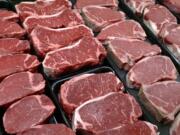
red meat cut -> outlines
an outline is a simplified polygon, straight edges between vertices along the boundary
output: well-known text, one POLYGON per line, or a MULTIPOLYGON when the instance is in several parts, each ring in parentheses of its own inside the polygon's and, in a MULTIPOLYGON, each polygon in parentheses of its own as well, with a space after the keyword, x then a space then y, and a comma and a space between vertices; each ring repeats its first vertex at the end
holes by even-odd
POLYGON ((23 21, 29 16, 33 16, 48 15, 52 15, 60 12, 65 8, 70 8, 71 6, 71 5, 70 1, 66 0, 37 0, 34 2, 21 2, 21 3, 16 5, 16 10, 19 15, 21 20, 23 21))
POLYGON ((4 79, 0 84, 0 106, 3 106, 8 105, 13 102, 18 100, 26 96, 31 95, 37 93, 41 93, 44 91, 45 85, 45 80, 44 80, 42 75, 38 73, 25 72, 21 72, 9 76, 4 79))
POLYGON ((128 86, 132 88, 133 87, 139 88, 140 87, 144 85, 149 85, 159 81, 166 80, 173 80, 177 79, 177 72, 175 67, 171 60, 171 59, 166 56, 162 56, 158 55, 157 56, 153 56, 147 57, 141 60, 134 65, 129 71, 126 77, 127 83, 128 86))
POLYGON ((3 9, 1 9, 0 12, 0 20, 7 21, 12 21, 17 22, 19 19, 18 13, 17 15, 15 12, 3 9))
POLYGON ((18 23, 9 21, 4 21, 0 20, 0 38, 22 38, 25 34, 26 32, 25 31, 18 23))
POLYGON ((30 34, 33 44, 34 48, 39 56, 44 57, 47 52, 51 51, 64 47, 71 45, 74 42, 80 39, 85 36, 93 36, 93 34, 91 30, 87 27, 84 25, 77 25, 79 26, 69 27, 67 28, 53 29, 41 26, 36 27, 32 32, 31 35, 30 34))
POLYGON ((166 7, 156 4, 157 5, 152 5, 146 8, 145 7, 144 16, 144 21, 146 24, 152 31, 155 35, 158 35, 163 26, 164 25, 172 22, 177 23, 177 19, 176 18, 166 7), (155 13, 157 14, 154 14, 155 13))
POLYGON ((145 40, 146 36, 146 34, 140 24, 135 21, 131 20, 127 20, 119 22, 109 25, 103 29, 102 30, 98 35, 97 37, 100 41, 104 42, 107 41, 111 39, 118 38, 123 38, 136 39, 145 40))
POLYGON ((21 40, 14 38, 3 38, 1 39, 0 40, 0 56, 5 55, 11 54, 26 53, 30 51, 30 43, 26 40, 21 40))
POLYGON ((59 100, 63 107, 66 113, 67 113, 71 115, 76 108, 84 102, 97 97, 105 95, 111 92, 118 92, 123 90, 124 89, 123 85, 120 80, 116 77, 114 73, 110 72, 106 73, 92 74, 84 74, 73 78, 68 81, 67 81, 62 85, 61 86, 59 93, 59 100))
POLYGON ((75 133, 69 128, 62 124, 46 124, 44 125, 40 125, 33 127, 28 130, 21 133, 16 134, 18 135, 75 135, 75 133))
POLYGON ((87 6, 89 7, 84 7, 81 12, 82 12, 82 15, 86 23, 89 27, 93 29, 94 32, 98 32, 105 27, 106 27, 106 26, 119 21, 125 20, 125 15, 124 13, 120 11, 116 11, 105 7, 95 6, 87 6))
POLYGON ((146 86, 142 86, 140 93, 140 98, 144 104, 147 109, 155 116, 158 121, 162 121, 171 122, 173 121, 176 114, 176 113, 180 111, 180 82, 172 81, 164 81, 162 82, 154 83, 154 84, 146 86))
POLYGON ((109 7, 107 8, 117 9, 118 7, 118 0, 88 0, 90 1, 86 0, 77 0, 75 6, 76 9, 82 9, 83 7, 90 6, 94 6, 92 5, 96 6, 109 7))
POLYGON ((15 54, 17 55, 12 55, 0 56, 0 79, 4 79, 3 78, 12 74, 24 71, 36 71, 38 67, 40 64, 40 63, 37 58, 36 56, 28 54, 15 54))
POLYGON ((119 39, 114 39, 109 41, 107 46, 108 50, 108 51, 110 55, 113 59, 116 64, 117 64, 119 68, 124 68, 122 69, 128 70, 132 67, 133 67, 136 62, 145 57, 150 56, 156 55, 161 53, 161 49, 157 46, 155 45, 151 45, 150 43, 140 40, 135 39, 131 39, 117 38, 119 39))
POLYGON ((42 123, 50 117, 53 113, 55 109, 55 107, 53 103, 47 96, 43 95, 33 95, 24 98, 16 102, 9 107, 4 114, 3 119, 3 124, 6 132, 10 134, 15 134, 21 132, 22 132, 31 128, 42 123))
POLYGON ((180 114, 178 115, 177 116, 170 129, 170 135, 179 135, 180 133, 180 114))
POLYGON ((83 133, 86 134, 96 134, 100 132, 105 132, 111 129, 113 129, 124 125, 125 124, 133 124, 142 114, 141 108, 134 98, 134 97, 130 96, 132 95, 115 92, 116 93, 110 93, 104 96, 99 97, 88 101, 83 104, 76 109, 73 116, 72 126, 74 131, 78 131, 83 133))
POLYGON ((155 5, 155 0, 125 0, 125 3, 129 6, 127 7, 131 8, 132 11, 139 16, 141 16, 143 13, 145 8, 151 5, 155 5))
POLYGON ((74 26, 78 25, 83 24, 83 21, 79 13, 68 8, 65 9, 60 12, 53 15, 36 16, 31 16, 26 18, 23 24, 24 28, 30 33, 37 25, 45 26, 51 28, 56 28, 67 27, 74 26))
POLYGON ((117 127, 113 129, 108 130, 104 132, 101 132, 95 135, 158 135, 157 131, 157 127, 154 125, 148 122, 140 121, 139 121, 133 124, 129 124, 117 127))
POLYGON ((163 4, 166 6, 172 11, 178 14, 180 14, 180 1, 178 0, 163 0, 163 4))
POLYGON ((64 73, 71 71, 71 72, 87 66, 92 66, 100 64, 106 56, 106 52, 104 48, 100 42, 96 39, 92 37, 84 37, 75 43, 70 46, 66 47, 47 53, 47 54, 43 62, 43 69, 47 76, 52 77, 56 77, 64 73))

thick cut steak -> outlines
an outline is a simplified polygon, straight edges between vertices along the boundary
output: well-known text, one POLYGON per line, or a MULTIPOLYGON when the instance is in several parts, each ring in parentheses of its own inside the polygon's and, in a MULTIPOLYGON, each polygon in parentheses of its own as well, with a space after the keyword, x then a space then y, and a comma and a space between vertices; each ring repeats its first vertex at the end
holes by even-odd
POLYGON ((72 45, 67 47, 62 48, 48 53, 47 54, 43 62, 43 69, 47 76, 52 77, 56 77, 66 72, 73 71, 75 71, 81 68, 88 66, 92 66, 100 64, 106 56, 106 52, 101 43, 96 39, 92 37, 84 37, 72 45))
POLYGON ((163 0, 163 4, 166 6, 172 11, 178 14, 180 14, 180 1, 178 0, 163 0))
POLYGON ((9 21, 4 21, 0 20, 0 38, 22 38, 25 34, 26 32, 25 31, 18 23, 9 21))
POLYGON ((79 25, 77 26, 65 28, 55 29, 47 28, 49 27, 38 26, 33 30, 31 34, 31 38, 33 43, 34 48, 39 56, 44 57, 47 52, 55 50, 72 44, 74 42, 80 39, 85 36, 93 36, 93 34, 91 30, 87 27, 84 25, 79 25))
POLYGON ((14 38, 3 38, 1 39, 0 40, 0 56, 5 55, 11 54, 26 53, 30 51, 30 43, 26 40, 21 40, 14 38))
POLYGON ((83 21, 79 13, 68 8, 67 8, 63 10, 58 13, 57 13, 53 15, 36 16, 31 16, 26 18, 23 24, 24 28, 30 33, 37 25, 45 26, 51 28, 58 28, 74 26, 78 25, 83 24, 83 21))
POLYGON ((4 79, 0 84, 0 106, 8 105, 13 102, 18 100, 26 96, 31 95, 37 93, 42 93, 44 90, 45 86, 45 82, 42 75, 38 73, 25 72, 21 72, 9 76, 4 79))
POLYGON ((177 23, 177 19, 176 18, 166 7, 156 4, 154 5, 152 5, 146 8, 145 8, 143 17, 146 24, 152 31, 155 35, 158 35, 163 26, 164 25, 169 24, 167 23, 173 22, 177 23), (155 13, 157 14, 154 14, 155 13))
POLYGON ((55 107, 53 103, 47 96, 43 95, 33 95, 24 98, 16 102, 9 107, 6 111, 3 117, 3 124, 6 132, 10 134, 14 134, 25 131, 26 130, 42 123, 50 117, 53 113, 55 109, 55 107))
POLYGON ((129 6, 127 7, 131 8, 131 10, 135 13, 140 16, 143 14, 145 8, 151 5, 155 5, 155 0, 125 0, 125 3, 129 6))
POLYGON ((83 7, 95 5, 93 6, 99 6, 106 7, 114 9, 117 9, 118 7, 118 0, 77 0, 75 6, 76 9, 82 9, 83 7))
POLYGON ((134 87, 138 88, 142 86, 143 85, 149 85, 159 81, 166 80, 175 80, 177 77, 177 72, 175 67, 170 58, 163 56, 158 55, 156 56, 150 56, 143 59, 136 63, 129 71, 126 77, 128 87, 134 87))
POLYGON ((16 10, 19 15, 21 20, 24 21, 26 17, 31 16, 49 15, 51 15, 61 12, 65 7, 70 8, 71 6, 71 5, 70 1, 66 0, 38 0, 34 2, 22 2, 14 7, 16 7, 16 10))
POLYGON ((74 131, 79 131, 83 133, 95 134, 99 132, 104 132, 117 127, 122 126, 125 124, 133 124, 142 114, 141 108, 134 98, 130 95, 116 92, 112 93, 110 93, 104 96, 99 97, 88 101, 83 104, 76 109, 73 116, 72 126, 74 131))
POLYGON ((179 135, 180 133, 180 114, 178 115, 177 116, 170 129, 170 135, 179 135))
POLYGON ((154 125, 148 122, 140 121, 137 122, 133 124, 128 124, 121 126, 117 127, 113 129, 108 130, 104 132, 101 132, 95 135, 158 135, 157 131, 157 127, 154 125))
POLYGON ((75 133, 69 128, 62 124, 43 124, 45 125, 40 125, 33 127, 28 130, 21 133, 16 134, 18 135, 75 135, 75 133))
POLYGON ((88 26, 93 29, 94 32, 98 32, 101 31, 102 28, 106 27, 106 26, 119 21, 125 20, 125 15, 124 13, 120 11, 116 11, 105 7, 95 6, 87 6, 89 7, 84 7, 82 10, 82 14, 85 21, 88 26))
POLYGON ((122 91, 124 87, 120 80, 116 77, 114 73, 109 72, 109 73, 90 74, 86 74, 75 77, 64 83, 61 87, 59 93, 59 100, 63 107, 66 113, 71 114, 72 114, 75 109, 76 108, 84 102, 97 97, 105 95, 111 92, 117 92, 122 91))
POLYGON ((3 79, 5 77, 18 72, 27 71, 36 71, 36 70, 40 64, 40 63, 37 58, 36 56, 28 54, 15 54, 17 55, 12 55, 0 56, 0 79, 3 79))
POLYGON ((109 25, 103 29, 102 30, 98 35, 97 37, 100 41, 105 42, 103 41, 107 41, 111 39, 118 38, 123 38, 136 39, 145 40, 146 36, 146 35, 143 29, 140 24, 135 21, 131 20, 127 20, 119 22, 109 25))
POLYGON ((145 41, 135 39, 131 39, 119 38, 118 39, 114 39, 109 41, 107 46, 108 50, 108 52, 110 55, 114 60, 120 68, 122 68, 126 70, 129 70, 136 62, 145 57, 150 56, 156 55, 161 53, 161 49, 157 46, 156 45, 152 45, 149 43, 145 41))
POLYGON ((4 10, 2 10, 1 8, 0 13, 0 20, 7 21, 12 21, 17 22, 19 19, 18 13, 17 15, 15 12, 2 9, 4 10))
POLYGON ((155 116, 158 121, 167 121, 165 122, 173 121, 176 114, 176 113, 180 111, 180 82, 172 81, 162 81, 164 82, 160 82, 152 84, 153 85, 142 86, 141 90, 139 95, 142 102, 149 111, 155 116))

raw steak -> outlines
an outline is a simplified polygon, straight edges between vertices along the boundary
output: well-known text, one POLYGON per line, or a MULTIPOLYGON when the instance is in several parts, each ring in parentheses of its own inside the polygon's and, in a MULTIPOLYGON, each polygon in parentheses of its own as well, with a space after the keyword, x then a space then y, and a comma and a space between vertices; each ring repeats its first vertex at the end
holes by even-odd
POLYGON ((180 1, 178 0, 163 0, 163 4, 166 6, 172 11, 178 14, 180 14, 180 1))
POLYGON ((18 100, 26 96, 31 95, 36 93, 40 93, 44 91, 45 86, 45 82, 42 75, 38 73, 25 72, 21 72, 9 76, 4 79, 0 84, 0 106, 8 105, 13 102, 18 100))
POLYGON ((139 95, 142 101, 142 103, 144 103, 147 109, 155 116, 158 121, 167 121, 165 122, 173 121, 176 114, 176 113, 180 111, 180 82, 172 81, 162 81, 164 82, 153 83, 155 84, 144 86, 142 86, 141 90, 139 95))
POLYGON ((75 77, 66 82, 62 85, 61 86, 59 93, 59 100, 63 107, 66 113, 70 114, 71 115, 75 109, 76 108, 80 105, 86 101, 90 100, 90 99, 105 95, 111 92, 118 92, 123 90, 123 85, 119 79, 111 72, 107 73, 91 74, 86 74, 75 77))
POLYGON ((28 130, 21 133, 16 134, 18 135, 75 135, 75 133, 69 128, 62 124, 46 124, 44 125, 40 125, 33 127, 28 130))
POLYGON ((53 15, 36 16, 31 16, 26 18, 23 24, 24 28, 30 33, 37 25, 45 26, 51 28, 58 28, 65 27, 74 26, 78 25, 83 24, 83 21, 79 13, 77 13, 77 12, 67 8, 58 13, 53 15))
POLYGON ((7 21, 12 21, 17 22, 19 19, 18 13, 17 15, 15 12, 6 10, 4 9, 5 10, 0 9, 0 20, 7 21))
POLYGON ((117 38, 123 38, 136 39, 145 40, 146 36, 146 35, 143 29, 140 24, 135 21, 131 20, 126 20, 124 21, 118 22, 110 25, 106 27, 103 29, 102 30, 97 37, 99 40, 103 42, 108 40, 113 39, 116 37, 117 38))
POLYGON ((27 71, 35 71, 37 69, 40 64, 40 63, 37 58, 36 56, 28 54, 15 54, 17 55, 12 55, 0 56, 0 79, 3 79, 5 77, 18 72, 27 71))
POLYGON ((50 117, 53 113, 55 109, 55 107, 53 103, 47 96, 43 95, 33 95, 24 98, 16 102, 9 107, 6 111, 3 117, 3 124, 6 132, 10 134, 15 134, 21 132, 22 132, 31 128, 42 123, 50 117))
POLYGON ((130 87, 134 87, 138 88, 144 85, 149 85, 159 81, 166 80, 175 80, 177 77, 177 72, 175 67, 169 57, 164 56, 156 55, 158 56, 147 57, 141 60, 134 65, 130 70, 127 75, 127 85, 130 87))
POLYGON ((25 53, 30 51, 30 45, 28 41, 26 40, 21 40, 14 38, 3 38, 1 39, 0 40, 0 56, 10 54, 25 53))
POLYGON ((120 68, 122 68, 126 70, 129 70, 136 62, 145 57, 150 56, 156 55, 161 53, 161 49, 157 46, 155 45, 151 45, 150 43, 140 40, 135 39, 131 39, 117 38, 119 39, 114 39, 109 41, 108 44, 108 51, 111 56, 116 63, 119 67, 120 68))
POLYGON ((93 36, 93 34, 91 30, 87 27, 84 25, 77 25, 79 26, 69 27, 67 28, 53 29, 41 26, 39 26, 34 29, 31 34, 31 38, 33 43, 34 48, 39 56, 44 57, 47 52, 51 51, 67 46, 71 45, 74 42, 80 39, 85 36, 93 36))
POLYGON ((76 3, 75 8, 78 9, 82 9, 83 7, 95 5, 95 6, 99 6, 106 7, 114 9, 118 9, 118 0, 77 0, 76 3))
POLYGON ((125 3, 129 6, 127 7, 131 8, 131 10, 139 16, 141 16, 143 13, 145 8, 151 5, 155 5, 155 0, 125 0, 125 3))
POLYGON ((8 21, 4 21, 0 20, 0 38, 22 38, 25 34, 26 33, 24 29, 23 28, 22 29, 20 25, 15 22, 8 21))
POLYGON ((52 77, 56 77, 60 75, 69 71, 74 71, 87 66, 92 66, 100 64, 106 56, 106 52, 101 43, 96 39, 92 37, 84 37, 72 45, 67 47, 62 48, 48 53, 47 54, 43 62, 43 69, 47 76, 52 77))
POLYGON ((14 7, 16 7, 16 10, 19 15, 21 20, 24 21, 26 17, 31 16, 49 15, 51 15, 61 12, 65 7, 70 8, 71 6, 71 5, 70 1, 66 0, 37 0, 34 2, 22 2, 14 7))
POLYGON ((170 135, 179 135, 180 133, 180 113, 176 118, 171 127, 170 131, 170 135))
POLYGON ((125 20, 125 15, 124 13, 120 11, 116 11, 105 7, 95 6, 87 6, 89 7, 84 7, 82 10, 82 15, 86 23, 89 27, 93 29, 94 32, 98 32, 101 31, 102 28, 106 27, 106 26, 119 21, 125 20))
POLYGON ((158 135, 157 131, 157 127, 154 125, 148 122, 140 121, 137 122, 133 124, 129 124, 122 126, 117 127, 113 129, 110 129, 104 132, 101 132, 95 135, 158 135))
POLYGON ((171 22, 173 22, 177 23, 177 19, 176 18, 166 7, 156 4, 157 5, 152 5, 146 8, 145 7, 144 13, 144 17, 143 15, 144 21, 146 24, 152 31, 155 35, 158 35, 163 26, 163 25, 167 24, 171 22))
POLYGON ((73 129, 74 131, 78 131, 84 133, 88 133, 92 135, 93 135, 99 132, 105 132, 109 130, 117 127, 122 126, 125 124, 133 124, 142 114, 141 108, 134 98, 130 95, 116 92, 114 93, 110 93, 104 96, 99 97, 94 99, 92 99, 86 102, 80 106, 75 110, 72 123, 73 129))

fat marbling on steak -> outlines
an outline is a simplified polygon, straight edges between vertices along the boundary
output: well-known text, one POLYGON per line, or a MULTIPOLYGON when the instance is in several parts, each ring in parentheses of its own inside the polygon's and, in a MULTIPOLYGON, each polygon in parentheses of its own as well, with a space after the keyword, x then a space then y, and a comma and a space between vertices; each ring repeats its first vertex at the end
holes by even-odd
POLYGON ((142 102, 149 111, 155 116, 158 121, 172 122, 173 121, 176 114, 177 113, 180 111, 180 82, 172 81, 164 81, 162 82, 158 82, 151 85, 143 86, 142 87, 139 95, 142 102))
POLYGON ((62 85, 61 86, 59 92, 59 100, 63 107, 66 113, 70 114, 71 115, 75 109, 76 108, 84 102, 97 97, 105 95, 111 92, 119 92, 123 91, 124 88, 122 82, 118 79, 114 73, 110 72, 106 73, 90 74, 85 74, 74 77, 68 81, 67 81, 62 85))
POLYGON ((116 39, 113 39, 108 42, 107 43, 108 52, 113 59, 116 64, 117 64, 119 68, 124 68, 122 69, 128 70, 132 67, 133 67, 136 62, 145 57, 150 56, 156 55, 161 53, 161 49, 156 45, 152 45, 149 43, 148 42, 136 39, 118 38, 114 38, 116 39))
POLYGON ((178 14, 180 14, 180 1, 178 0, 163 0, 163 4, 166 6, 172 11, 178 14))
POLYGON ((5 80, 4 78, 0 84, 0 106, 5 106, 10 104, 26 96, 38 93, 42 93, 44 91, 45 85, 45 80, 44 80, 42 75, 38 73, 24 72, 19 72, 21 73, 16 73, 5 78, 5 80))
POLYGON ((77 108, 76 109, 73 116, 72 125, 74 131, 78 131, 83 133, 86 134, 96 134, 100 132, 105 132, 111 129, 122 126, 125 124, 132 124, 138 120, 138 119, 142 114, 141 108, 134 98, 131 95, 117 92, 113 92, 104 96, 98 97, 90 100, 84 103, 77 108))
POLYGON ((106 56, 106 51, 104 47, 102 45, 96 38, 90 37, 84 37, 76 42, 70 46, 58 49, 59 50, 52 51, 48 53, 47 54, 43 62, 43 68, 46 75, 53 78, 68 72, 71 71, 71 72, 74 71, 78 70, 84 67, 90 66, 94 66, 99 64, 103 61, 106 56))
POLYGON ((159 81, 166 80, 176 80, 177 78, 177 71, 174 65, 169 57, 165 56, 158 55, 156 56, 150 56, 143 59, 137 62, 129 71, 126 77, 127 83, 128 86, 132 88, 133 87, 139 88, 144 85, 149 85, 159 81))
POLYGON ((30 36, 32 40, 33 44, 33 46, 39 56, 43 57, 50 51, 56 50, 63 47, 71 45, 74 42, 80 39, 85 36, 93 36, 93 34, 92 32, 87 26, 83 25, 80 25, 76 26, 65 28, 54 29, 46 27, 40 26, 38 26, 32 31, 30 36))
POLYGON ((47 96, 43 95, 33 95, 24 98, 16 102, 9 107, 4 114, 3 119, 3 124, 6 132, 10 134, 16 134, 27 130, 33 127, 42 123, 50 117, 53 113, 55 109, 55 107, 53 103, 47 96))
POLYGON ((125 20, 125 15, 124 13, 120 11, 116 11, 105 7, 95 6, 86 6, 88 7, 84 7, 81 12, 82 12, 82 15, 86 23, 89 27, 93 29, 94 32, 98 32, 102 30, 105 27, 113 23, 125 20))
POLYGON ((7 21, 12 21, 16 22, 20 19, 19 18, 18 14, 12 11, 11 11, 4 9, 0 9, 0 20, 7 21))
POLYGON ((180 133, 180 115, 179 113, 176 117, 176 118, 172 125, 170 129, 170 135, 179 135, 180 133))

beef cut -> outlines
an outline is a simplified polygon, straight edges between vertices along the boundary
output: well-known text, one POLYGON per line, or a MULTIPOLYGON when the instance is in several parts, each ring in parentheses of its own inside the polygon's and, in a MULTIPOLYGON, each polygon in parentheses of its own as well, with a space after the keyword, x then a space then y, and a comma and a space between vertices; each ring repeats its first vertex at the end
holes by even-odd
POLYGON ((10 134, 16 134, 27 130, 33 127, 42 123, 50 117, 53 113, 55 109, 55 107, 53 103, 47 96, 43 95, 33 95, 24 98, 16 102, 9 107, 4 114, 3 119, 3 124, 6 132, 10 134))
POLYGON ((18 23, 9 21, 4 21, 0 20, 0 38, 22 38, 24 36, 26 32, 18 23))
POLYGON ((125 0, 125 3, 129 6, 127 7, 131 8, 132 11, 139 16, 141 16, 143 13, 145 8, 151 5, 155 5, 155 0, 125 0))
POLYGON ((21 40, 14 38, 3 38, 1 39, 0 40, 0 56, 5 55, 11 54, 26 53, 30 51, 30 43, 26 40, 21 40))
POLYGON ((131 20, 127 20, 119 22, 109 25, 103 29, 102 30, 98 35, 97 38, 102 42, 108 41, 108 40, 116 38, 123 38, 136 39, 145 40, 146 36, 146 34, 140 24, 135 21, 131 20))
POLYGON ((40 63, 37 58, 36 56, 28 54, 15 54, 17 55, 12 55, 0 56, 0 79, 4 79, 3 78, 12 74, 24 71, 36 71, 38 67, 40 64, 40 63))
POLYGON ((163 4, 166 6, 172 11, 178 14, 180 14, 180 1, 178 0, 163 0, 163 4))
POLYGON ((0 84, 0 106, 3 106, 8 105, 13 102, 18 100, 26 96, 31 95, 37 93, 41 93, 44 91, 45 85, 45 80, 44 80, 42 75, 38 73, 25 72, 21 72, 9 76, 4 79, 0 84))
POLYGON ((17 22, 19 19, 18 13, 17 15, 15 12, 3 9, 1 9, 0 12, 0 20, 7 21, 12 21, 17 22))
POLYGON ((66 28, 54 29, 52 29, 47 27, 39 26, 38 26, 32 31, 31 36, 30 34, 33 44, 34 48, 39 56, 44 57, 47 52, 51 51, 67 46, 71 45, 74 42, 80 39, 85 36, 93 36, 93 34, 91 30, 87 27, 84 25, 80 25, 76 26, 66 28))
POLYGON ((37 0, 34 2, 21 2, 21 3, 16 5, 16 10, 19 15, 21 20, 23 21, 29 16, 33 16, 48 15, 52 15, 60 12, 65 8, 70 8, 71 6, 71 4, 69 0, 37 0))
POLYGON ((139 122, 135 122, 134 124, 129 124, 117 127, 113 129, 108 130, 104 132, 97 133, 96 135, 158 135, 157 131, 157 127, 154 125, 148 122, 141 121, 137 121, 139 122))
POLYGON ((75 133, 69 128, 62 124, 43 124, 45 125, 40 125, 33 127, 28 130, 21 133, 16 134, 18 135, 75 135, 75 133))
POLYGON ((101 31, 102 28, 106 27, 106 26, 119 21, 125 20, 125 15, 124 13, 120 11, 116 11, 105 7, 95 6, 87 6, 89 7, 84 7, 82 10, 82 15, 86 23, 89 27, 93 29, 94 32, 98 32, 101 31))
POLYGON ((177 20, 175 16, 165 7, 161 5, 155 4, 157 5, 152 5, 146 8, 145 7, 144 13, 144 17, 143 15, 144 21, 149 28, 151 29, 154 34, 158 36, 159 33, 163 26, 171 22, 173 22, 177 23, 177 20), (155 13, 157 14, 154 14, 155 13))
POLYGON ((92 37, 84 37, 70 46, 66 47, 47 53, 47 54, 43 62, 43 69, 47 76, 52 77, 56 77, 64 73, 71 71, 71 72, 87 66, 92 66, 100 64, 106 56, 106 52, 105 49, 100 42, 96 39, 92 37))
POLYGON ((156 55, 161 53, 161 49, 157 46, 156 45, 152 45, 149 43, 141 40, 133 39, 117 38, 119 39, 114 39, 109 41, 107 46, 108 50, 108 52, 120 69, 121 68, 122 68, 126 70, 129 70, 136 62, 145 57, 150 56, 156 55))
POLYGON ((37 25, 45 26, 51 28, 56 28, 67 27, 74 26, 78 25, 83 24, 83 21, 79 13, 68 8, 66 8, 60 12, 53 15, 36 16, 31 16, 26 18, 23 24, 24 28, 30 33, 37 25))
POLYGON ((143 59, 136 63, 129 71, 126 77, 127 83, 128 86, 132 88, 133 87, 139 88, 140 87, 144 85, 149 85, 159 81, 166 80, 173 80, 177 79, 177 72, 175 67, 171 60, 171 59, 166 56, 162 56, 159 55, 155 56, 150 56, 143 59))
POLYGON ((122 91, 124 87, 120 80, 116 77, 114 73, 110 72, 106 73, 92 74, 84 74, 73 78, 66 82, 62 85, 61 86, 59 93, 59 100, 63 107, 66 113, 70 114, 71 115, 75 109, 76 108, 84 102, 97 97, 105 95, 111 92, 117 92, 122 91))
POLYGON ((111 129, 113 129, 124 125, 125 124, 133 124, 142 114, 141 108, 134 98, 130 95, 122 93, 114 92, 115 93, 110 93, 104 96, 99 97, 94 99, 92 99, 86 102, 77 108, 74 113, 72 122, 73 130, 76 131, 82 132, 82 133, 86 134, 88 133, 92 135, 96 134, 100 132, 105 132, 111 129))
POLYGON ((179 135, 180 133, 180 114, 178 115, 177 116, 170 129, 170 135, 179 135))
POLYGON ((75 6, 76 9, 82 9, 84 7, 91 6, 95 5, 93 6, 99 6, 106 7, 114 9, 118 9, 118 0, 88 0, 90 1, 86 0, 77 0, 75 6))

